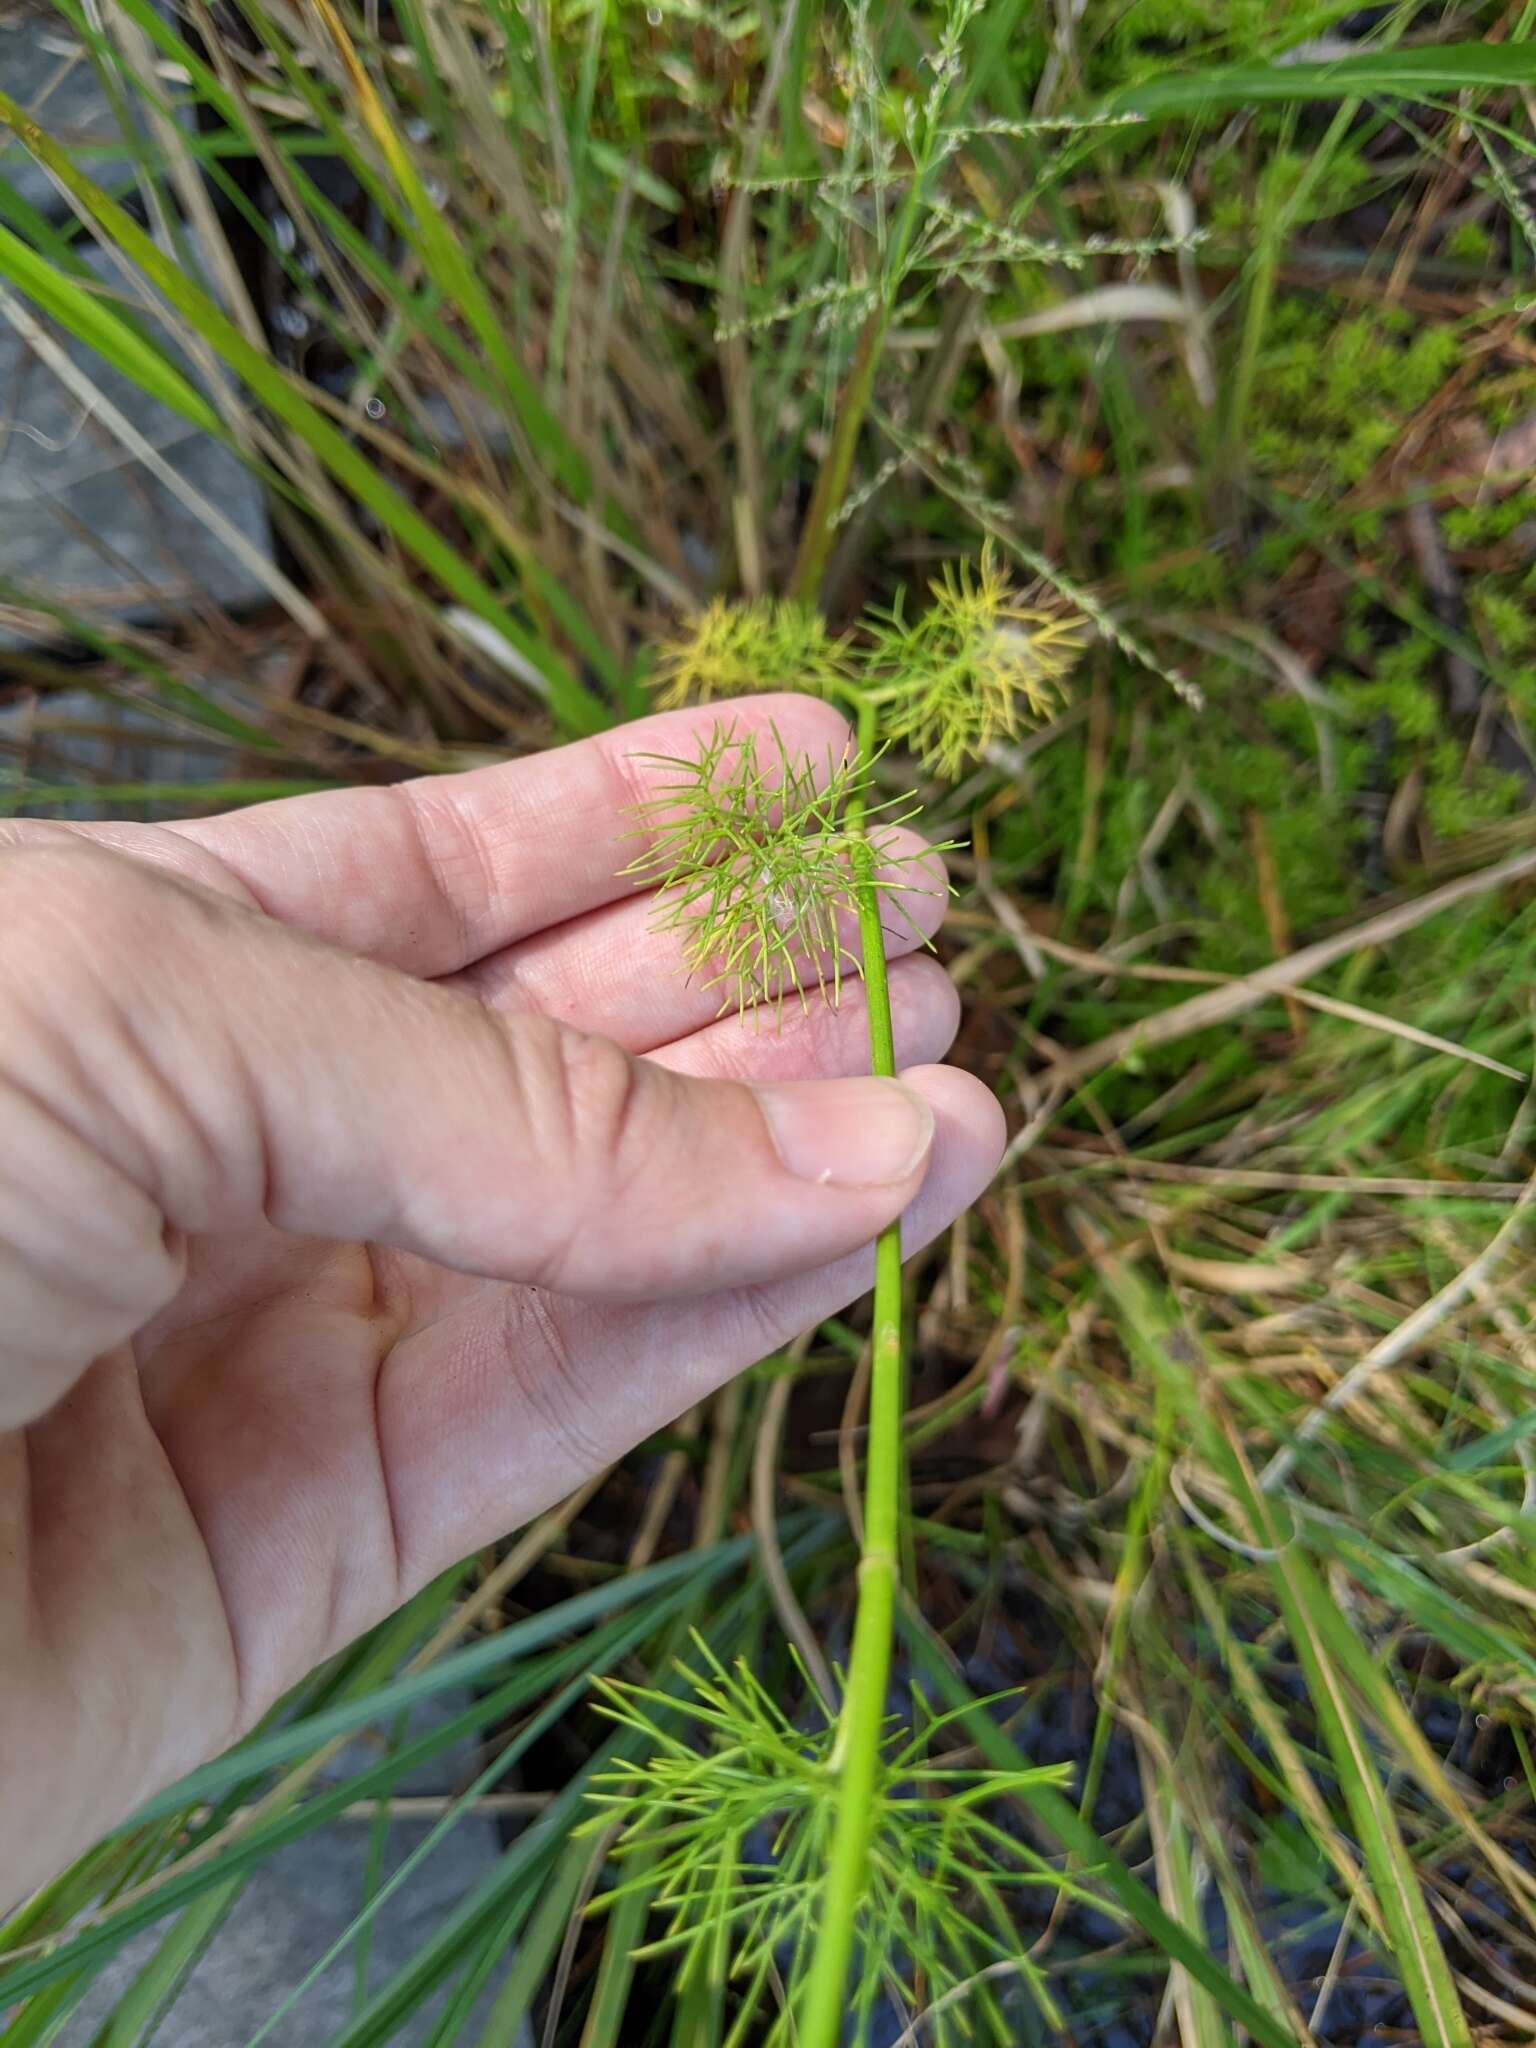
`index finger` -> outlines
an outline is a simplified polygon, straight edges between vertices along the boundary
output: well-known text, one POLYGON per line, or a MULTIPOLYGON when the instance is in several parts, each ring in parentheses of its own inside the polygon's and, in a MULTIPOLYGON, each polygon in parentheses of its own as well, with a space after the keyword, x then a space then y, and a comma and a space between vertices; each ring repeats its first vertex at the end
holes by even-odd
POLYGON ((635 853, 633 809, 663 789, 666 772, 644 756, 687 755, 723 720, 743 731, 776 728, 788 750, 832 763, 849 740, 847 721, 827 703, 806 696, 777 694, 661 714, 547 752, 490 767, 384 787, 289 798, 208 820, 183 821, 168 828, 213 855, 268 915, 345 948, 427 978, 460 971, 492 952, 630 894, 635 884, 620 873, 635 853))

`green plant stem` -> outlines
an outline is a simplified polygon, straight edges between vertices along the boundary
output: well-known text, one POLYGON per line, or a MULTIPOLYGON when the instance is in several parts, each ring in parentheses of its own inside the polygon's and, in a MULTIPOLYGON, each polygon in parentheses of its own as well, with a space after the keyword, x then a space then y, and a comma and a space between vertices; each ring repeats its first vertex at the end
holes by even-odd
POLYGON ((827 454, 819 468, 787 595, 809 605, 817 604, 836 535, 859 438, 866 419, 897 292, 919 224, 922 199, 933 158, 934 135, 931 126, 913 166, 910 184, 895 224, 885 261, 878 299, 862 323, 849 372, 840 395, 827 454))
MULTIPOLYGON (((877 1239, 863 1537, 853 1641, 830 1767, 837 1779, 836 1808, 820 1929, 803 1996, 797 2048, 836 2048, 845 2021, 847 1977, 879 1803, 879 1775, 896 1601, 902 1461, 903 1362, 900 1223, 892 1223, 877 1239)), ((869 1024, 871 1071, 893 1079, 896 1071, 884 938, 875 879, 877 852, 867 833, 865 796, 862 789, 849 807, 849 826, 855 834, 854 881, 869 1024)), ((863 698, 858 701, 859 762, 866 768, 873 756, 876 706, 863 698)))
POLYGON ((852 364, 840 397, 828 452, 819 468, 789 588, 790 596, 812 606, 817 602, 834 540, 836 523, 847 489, 856 447, 866 416, 890 314, 889 304, 883 299, 868 315, 859 333, 852 364))

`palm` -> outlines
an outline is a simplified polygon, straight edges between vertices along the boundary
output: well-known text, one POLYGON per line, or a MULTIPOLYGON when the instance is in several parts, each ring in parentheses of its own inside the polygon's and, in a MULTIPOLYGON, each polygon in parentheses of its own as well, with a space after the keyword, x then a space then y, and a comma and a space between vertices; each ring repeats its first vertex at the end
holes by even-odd
MULTIPOLYGON (((597 1304, 465 1276, 377 1246, 314 1242, 264 1227, 193 1243, 183 1290, 128 1351, 100 1359, 63 1404, 22 1436, 0 1441, 0 1500, 31 1502, 32 1585, 45 1591, 48 1655, 35 1668, 38 1713, 69 1703, 65 1744, 85 1757, 109 1743, 117 1782, 153 1784, 247 1726, 291 1682, 457 1558, 528 1518, 798 1329, 841 1306, 865 1284, 861 1258, 844 1259, 798 1280, 669 1302, 597 1304)), ((780 1033, 713 1017, 713 1003, 679 977, 674 938, 652 932, 647 905, 615 878, 634 770, 618 740, 433 785, 408 803, 389 791, 281 806, 175 829, 104 827, 102 836, 343 947, 469 990, 488 1005, 539 1010, 683 1071, 764 1079, 860 1072, 866 1061, 862 1004, 788 1006, 780 1033)), ((957 1009, 942 970, 920 954, 895 963, 892 992, 903 1064, 942 1057, 957 1009)), ((826 708, 797 699, 771 707, 791 742, 825 750, 836 728, 826 708)), ((911 1244, 940 1226, 961 1199, 936 1171, 907 1226, 911 1244)), ((672 752, 700 725, 694 713, 656 722, 672 752)), ((975 1171, 962 1144, 949 1176, 975 1171)))

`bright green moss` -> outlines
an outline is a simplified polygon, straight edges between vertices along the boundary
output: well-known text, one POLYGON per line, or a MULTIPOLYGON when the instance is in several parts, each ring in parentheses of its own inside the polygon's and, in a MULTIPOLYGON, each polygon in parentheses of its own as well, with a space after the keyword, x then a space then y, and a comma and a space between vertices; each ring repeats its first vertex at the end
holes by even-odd
POLYGON ((1484 765, 1464 766, 1458 777, 1434 782, 1425 793, 1425 815, 1434 833, 1447 838, 1469 831, 1478 824, 1504 817, 1525 801, 1520 778, 1499 772, 1484 765))
POLYGON ((1457 225, 1444 237, 1443 248, 1447 255, 1458 260, 1480 264, 1488 260, 1495 248, 1494 240, 1485 226, 1478 222, 1466 221, 1457 225))
POLYGON ((1440 518, 1441 530, 1448 545, 1457 550, 1471 550, 1490 545, 1507 538, 1528 519, 1536 518, 1536 491, 1521 489, 1502 497, 1487 496, 1474 503, 1449 507, 1440 518))
POLYGON ((1326 296, 1290 296, 1276 304, 1260 357, 1248 433, 1248 456, 1260 471, 1299 485, 1310 480, 1342 488, 1362 481, 1400 437, 1406 422, 1436 394, 1460 359, 1461 345, 1455 328, 1427 324, 1415 330, 1389 312, 1360 313, 1326 296))
POLYGON ((1482 626, 1500 654, 1513 657, 1528 652, 1536 642, 1536 614, 1529 604, 1495 586, 1490 578, 1472 593, 1471 606, 1474 617, 1482 626))
MULTIPOLYGON (((1274 206, 1284 207, 1293 229, 1331 218, 1362 201, 1380 177, 1364 156, 1348 148, 1336 148, 1322 164, 1301 150, 1275 146, 1256 167, 1243 153, 1234 151, 1214 160, 1208 168, 1211 189, 1205 210, 1207 224, 1216 234, 1247 238, 1255 220, 1263 218, 1274 206)), ((1279 133, 1279 118, 1272 110, 1262 125, 1279 133)))

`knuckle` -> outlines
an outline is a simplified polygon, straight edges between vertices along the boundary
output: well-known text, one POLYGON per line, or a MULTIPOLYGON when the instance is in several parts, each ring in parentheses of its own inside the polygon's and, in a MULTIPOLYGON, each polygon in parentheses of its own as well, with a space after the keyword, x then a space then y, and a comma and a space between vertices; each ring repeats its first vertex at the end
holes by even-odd
POLYGON ((104 961, 123 968, 151 963, 171 908, 195 900, 193 894, 135 859, 70 835, 22 841, 0 851, 0 961, 10 980, 41 988, 36 971, 45 964, 47 985, 69 984, 71 969, 99 978, 104 961))
POLYGON ((559 1101, 573 1156, 589 1159, 604 1172, 630 1157, 638 1143, 642 1092, 638 1064, 610 1040, 566 1028, 556 1037, 559 1101))
POLYGON ((437 921, 454 935, 454 952, 463 957, 472 957, 474 936, 465 905, 482 900, 494 906, 500 902, 502 877, 484 832, 474 828, 447 788, 437 788, 429 781, 392 785, 377 793, 384 803, 392 805, 405 837, 406 857, 431 896, 437 921))
POLYGON ((116 887, 116 871, 125 864, 120 859, 85 841, 71 836, 20 840, 0 853, 0 906, 4 910, 6 934, 13 937, 99 899, 102 892, 116 887))
POLYGON ((188 1185, 197 1191, 216 1180, 213 1143, 198 1117, 187 1083, 194 1071, 177 1054, 205 1024, 214 958, 198 943, 215 898, 126 856, 77 838, 19 844, 0 854, 0 1074, 42 1106, 100 1161, 160 1207, 188 1185))
POLYGON ((783 1286, 760 1282, 737 1289, 730 1302, 736 1328, 721 1350, 725 1361, 717 1375, 720 1382, 753 1360, 770 1356, 786 1343, 798 1327, 793 1310, 788 1307, 783 1286))
MULTIPOLYGON (((20 843, 0 854, 0 998, 12 1026, 31 1016, 42 1022, 76 1014, 91 982, 96 979, 103 935, 115 936, 128 913, 118 869, 126 864, 84 843, 62 839, 20 843)), ((17 1042, 7 1031, 7 1043, 17 1042)))
MULTIPOLYGON (((527 1280, 555 1290, 579 1284, 606 1221, 624 1212, 628 1195, 649 1164, 648 1114, 643 1104, 651 1095, 637 1062, 610 1041, 538 1018, 516 1020, 511 1036, 516 1083, 523 1096, 524 1121, 542 1169, 538 1177, 544 1197, 533 1227, 533 1243, 526 1246, 527 1280)), ((622 1246, 610 1243, 604 1256, 604 1271, 611 1279, 622 1263, 622 1246)))

